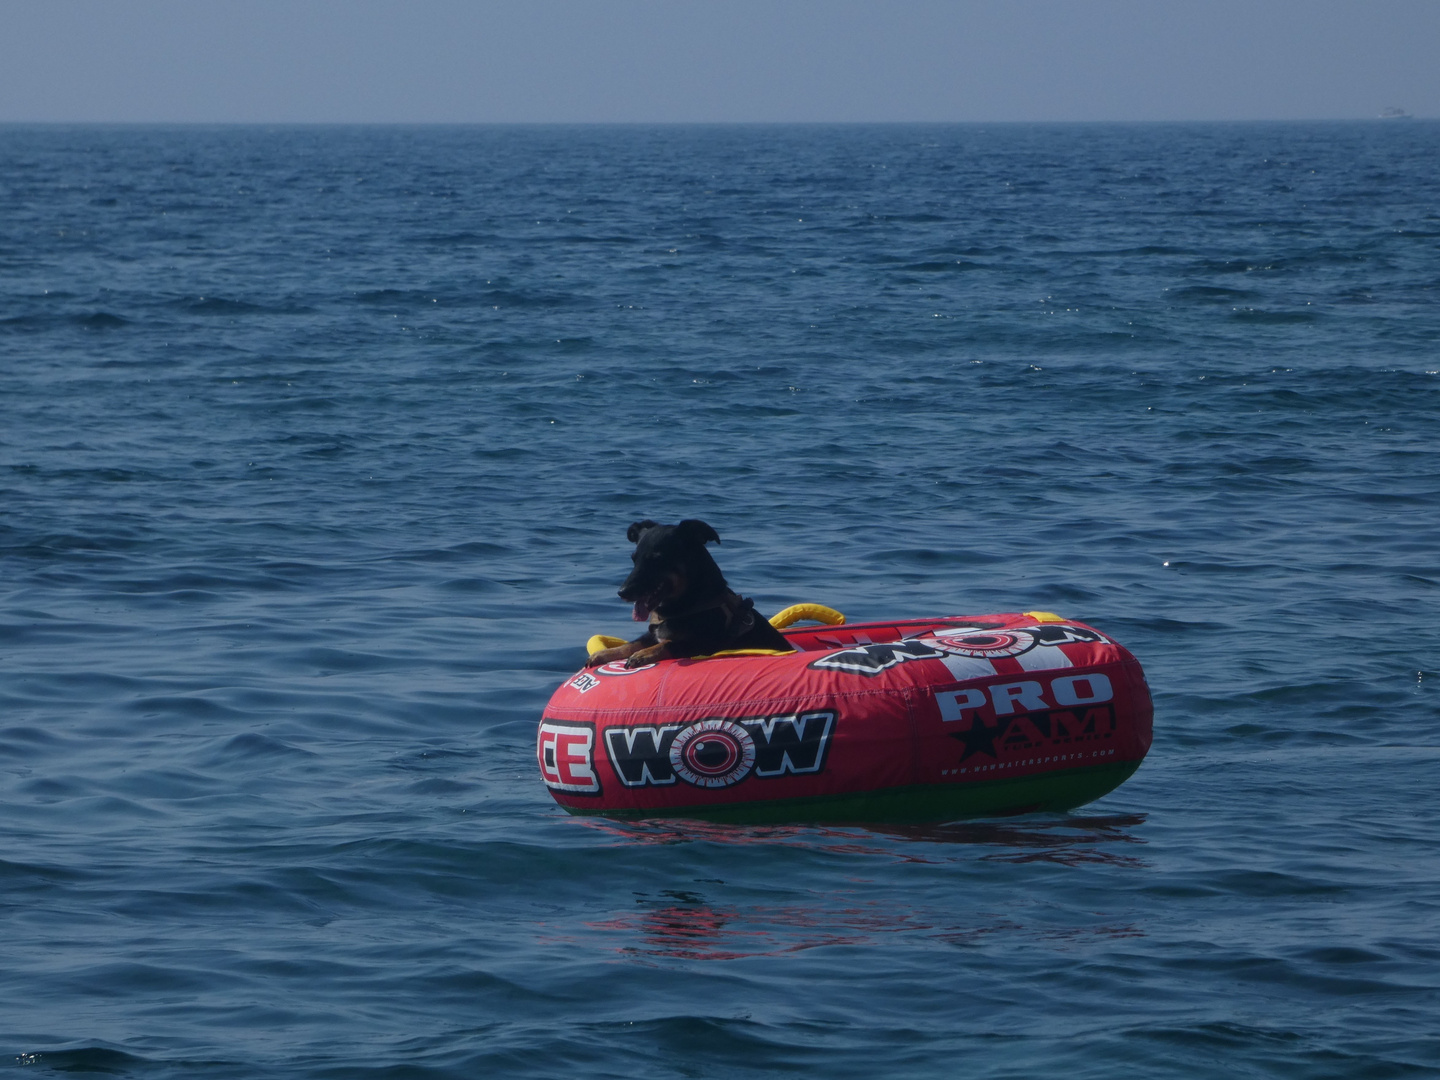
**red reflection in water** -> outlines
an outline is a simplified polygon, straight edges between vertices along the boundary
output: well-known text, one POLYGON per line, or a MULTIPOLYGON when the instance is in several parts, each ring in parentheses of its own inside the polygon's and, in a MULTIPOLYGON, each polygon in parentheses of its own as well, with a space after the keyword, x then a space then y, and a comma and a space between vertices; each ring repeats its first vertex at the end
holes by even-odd
MULTIPOLYGON (((890 900, 835 906, 833 897, 820 898, 814 905, 718 907, 697 893, 671 890, 654 899, 640 898, 639 909, 584 924, 588 930, 619 938, 613 950, 627 955, 694 960, 720 960, 783 955, 829 945, 873 945, 903 934, 954 947, 979 947, 998 935, 1020 936, 1062 947, 1085 940, 1144 936, 1133 924, 1065 927, 1026 924, 1007 914, 947 911, 941 914, 904 908, 890 900)), ((1047 816, 942 825, 826 826, 737 826, 685 821, 616 822, 603 819, 577 819, 618 845, 696 843, 798 847, 822 853, 937 865, 977 859, 1015 863, 1048 862, 1074 866, 1101 864, 1125 867, 1143 866, 1141 859, 1115 849, 1145 843, 1133 831, 1146 820, 1140 815, 1047 816)))
POLYGON ((690 894, 670 892, 665 902, 642 901, 642 910, 584 924, 589 930, 618 935, 622 940, 612 948, 618 953, 691 960, 721 960, 782 955, 829 945, 874 945, 894 935, 912 935, 953 946, 974 947, 999 934, 1020 935, 1061 945, 1096 938, 1142 937, 1144 933, 1133 925, 1081 927, 1032 927, 1010 918, 998 918, 986 923, 939 923, 917 911, 899 909, 891 902, 838 907, 789 905, 781 907, 717 908, 690 894))
POLYGON ((703 903, 693 904, 669 904, 586 924, 592 929, 617 933, 640 944, 618 945, 616 951, 686 959, 718 960, 780 955, 827 945, 860 944, 873 940, 877 935, 933 929, 912 917, 879 908, 817 909, 794 907, 718 910, 703 903))

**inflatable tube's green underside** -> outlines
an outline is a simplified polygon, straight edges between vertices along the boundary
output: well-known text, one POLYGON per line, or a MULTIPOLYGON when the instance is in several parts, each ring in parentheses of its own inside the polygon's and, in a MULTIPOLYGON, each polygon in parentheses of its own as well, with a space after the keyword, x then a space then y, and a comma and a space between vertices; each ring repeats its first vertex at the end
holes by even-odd
POLYGON ((1081 768, 1054 775, 1003 779, 967 784, 914 786, 835 796, 708 806, 599 811, 567 806, 571 814, 629 819, 652 818, 681 818, 733 824, 942 822, 965 818, 1068 811, 1107 794, 1134 773, 1141 762, 1127 761, 1081 768))

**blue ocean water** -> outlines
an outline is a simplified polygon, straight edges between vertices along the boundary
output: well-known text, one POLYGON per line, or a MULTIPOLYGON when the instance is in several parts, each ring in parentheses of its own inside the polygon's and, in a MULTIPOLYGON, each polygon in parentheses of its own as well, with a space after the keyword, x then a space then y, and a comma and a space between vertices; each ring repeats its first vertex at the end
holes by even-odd
POLYGON ((0 128, 0 1070, 165 1078, 276 1077, 1406 1077, 1440 1075, 1440 124, 1417 122, 1303 125, 620 128, 0 128), (1097 625, 1140 656, 1156 698, 1156 743, 1139 773, 1109 797, 1071 814, 912 827, 730 827, 569 819, 538 781, 536 719, 592 632, 626 633, 627 523, 645 517, 710 521, 726 575, 764 610, 818 600, 859 619, 1049 609, 1097 625))

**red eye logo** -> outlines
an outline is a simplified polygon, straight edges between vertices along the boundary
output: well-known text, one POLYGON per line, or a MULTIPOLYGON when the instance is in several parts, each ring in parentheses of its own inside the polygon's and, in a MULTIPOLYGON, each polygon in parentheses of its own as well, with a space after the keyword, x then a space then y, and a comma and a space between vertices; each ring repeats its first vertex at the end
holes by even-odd
POLYGON ((755 744, 749 733, 741 726, 728 720, 714 719, 692 724, 677 735, 670 746, 669 759, 675 774, 687 782, 700 787, 716 788, 729 786, 742 780, 752 770, 756 755, 755 744))
POLYGON ((965 656, 988 659, 1014 656, 1033 648, 1037 639, 1023 630, 988 631, 961 630, 952 632, 937 631, 932 638, 937 647, 945 651, 965 656))

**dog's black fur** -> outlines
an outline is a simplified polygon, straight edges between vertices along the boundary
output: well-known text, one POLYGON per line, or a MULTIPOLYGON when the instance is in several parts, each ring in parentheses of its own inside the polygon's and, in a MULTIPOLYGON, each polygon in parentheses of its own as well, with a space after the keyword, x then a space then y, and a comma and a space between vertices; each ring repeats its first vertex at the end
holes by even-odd
POLYGON ((675 525, 662 525, 647 519, 630 524, 626 538, 637 546, 632 556, 634 568, 619 590, 619 597, 634 603, 633 619, 650 622, 648 631, 634 641, 590 655, 587 667, 622 659, 632 668, 664 659, 702 656, 728 649, 793 649, 783 635, 755 610, 753 602, 732 591, 704 544, 719 541, 718 533, 703 521, 688 518, 675 525))

